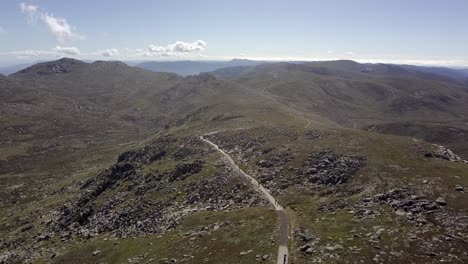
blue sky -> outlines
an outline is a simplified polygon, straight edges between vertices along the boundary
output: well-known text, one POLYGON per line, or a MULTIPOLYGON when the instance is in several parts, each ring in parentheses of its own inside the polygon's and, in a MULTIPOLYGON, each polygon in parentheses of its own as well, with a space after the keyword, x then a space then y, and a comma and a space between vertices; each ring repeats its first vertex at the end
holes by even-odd
POLYGON ((64 1, 60 0, 32 0, 28 1, 2 0, 0 4, 0 64, 50 59, 66 56, 83 59, 142 60, 177 60, 181 59, 210 60, 241 58, 286 60, 352 59, 365 62, 387 62, 438 65, 468 66, 468 1, 464 0, 331 0, 323 1, 307 0, 269 1, 243 0, 230 1, 216 0, 170 0, 165 1, 151 0, 130 1, 116 0, 111 1, 97 0, 64 1))

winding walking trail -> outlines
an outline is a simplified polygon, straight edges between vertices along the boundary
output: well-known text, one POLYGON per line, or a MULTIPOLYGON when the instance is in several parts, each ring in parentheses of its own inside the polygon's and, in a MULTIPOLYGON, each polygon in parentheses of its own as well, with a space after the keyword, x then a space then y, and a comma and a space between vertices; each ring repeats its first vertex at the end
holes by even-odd
MULTIPOLYGON (((273 205, 275 209, 278 213, 280 220, 280 238, 278 251, 277 264, 284 264, 288 263, 288 249, 287 245, 288 241, 288 219, 286 213, 284 209, 275 199, 269 192, 266 188, 265 188, 254 178, 243 171, 234 161, 228 154, 221 149, 214 143, 206 139, 202 136, 199 136, 201 140, 207 143, 223 155, 228 161, 233 168, 235 170, 248 179, 249 181, 254 187, 257 190, 273 205)), ((213 134, 217 132, 213 132, 205 135, 213 134)))

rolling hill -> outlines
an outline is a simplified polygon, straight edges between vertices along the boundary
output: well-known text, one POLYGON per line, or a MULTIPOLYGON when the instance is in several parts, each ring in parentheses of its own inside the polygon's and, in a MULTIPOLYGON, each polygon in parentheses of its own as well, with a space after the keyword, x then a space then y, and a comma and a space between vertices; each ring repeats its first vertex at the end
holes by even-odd
POLYGON ((281 229, 285 230, 290 263, 371 263, 377 261, 383 263, 436 263, 444 261, 466 262, 468 209, 464 191, 468 183, 468 165, 457 153, 466 154, 467 90, 462 81, 445 75, 386 64, 361 64, 351 61, 292 63, 273 63, 225 68, 206 73, 183 77, 173 73, 152 72, 118 62, 85 62, 64 58, 60 60, 36 64, 9 76, 0 76, 0 133, 2 140, 0 144, 0 262, 69 263, 123 262, 198 263, 276 263, 281 229), (278 215, 258 191, 260 184, 285 209, 286 225, 280 228, 278 215), (239 170, 257 180, 254 184, 243 177, 239 170), (432 142, 452 147, 454 152, 432 142))
MULTIPOLYGON (((331 61, 329 62, 315 62, 299 64, 288 63, 268 64, 251 67, 243 67, 220 69, 213 72, 215 76, 232 80, 252 89, 258 90, 270 95, 281 103, 303 112, 311 112, 330 119, 343 126, 366 129, 389 122, 401 128, 391 130, 407 136, 417 136, 410 133, 414 130, 403 131, 408 125, 401 125, 408 121, 433 124, 426 129, 433 129, 435 123, 454 126, 466 130, 468 94, 466 87, 460 80, 450 78, 444 75, 436 74, 425 71, 417 71, 418 67, 408 68, 395 65, 377 64, 361 64, 351 61, 331 61)), ((460 151, 466 156, 466 146, 461 146, 460 151)), ((443 138, 439 139, 430 138, 434 142, 443 142, 443 138)))
POLYGON ((190 75, 194 75, 205 72, 209 72, 220 68, 240 66, 248 66, 257 65, 265 62, 242 59, 234 59, 229 61, 153 61, 143 62, 134 66, 144 69, 157 72, 170 72, 178 74, 184 76, 190 75))

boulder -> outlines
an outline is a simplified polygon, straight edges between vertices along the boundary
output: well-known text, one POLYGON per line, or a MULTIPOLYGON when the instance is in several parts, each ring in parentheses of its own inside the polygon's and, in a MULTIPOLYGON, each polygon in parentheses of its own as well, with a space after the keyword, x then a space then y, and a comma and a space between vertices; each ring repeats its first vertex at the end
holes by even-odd
POLYGON ((440 205, 447 205, 447 203, 445 199, 446 198, 440 197, 436 199, 435 202, 440 205))

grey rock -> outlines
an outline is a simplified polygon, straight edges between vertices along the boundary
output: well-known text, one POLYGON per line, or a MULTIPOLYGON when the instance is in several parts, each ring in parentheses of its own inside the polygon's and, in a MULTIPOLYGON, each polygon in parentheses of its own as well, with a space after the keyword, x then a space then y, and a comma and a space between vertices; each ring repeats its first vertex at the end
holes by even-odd
POLYGON ((240 255, 243 256, 248 254, 254 251, 252 250, 247 250, 249 251, 244 251, 240 252, 240 255))
POLYGON ((300 246, 299 249, 301 252, 305 252, 306 251, 310 248, 313 247, 309 244, 305 244, 307 245, 300 246))
POLYGON ((406 214, 406 212, 404 210, 400 209, 399 209, 395 211, 395 215, 396 214, 400 216, 405 216, 406 214))
POLYGON ((435 202, 440 205, 447 205, 447 203, 445 199, 446 198, 440 197, 436 199, 435 202))

